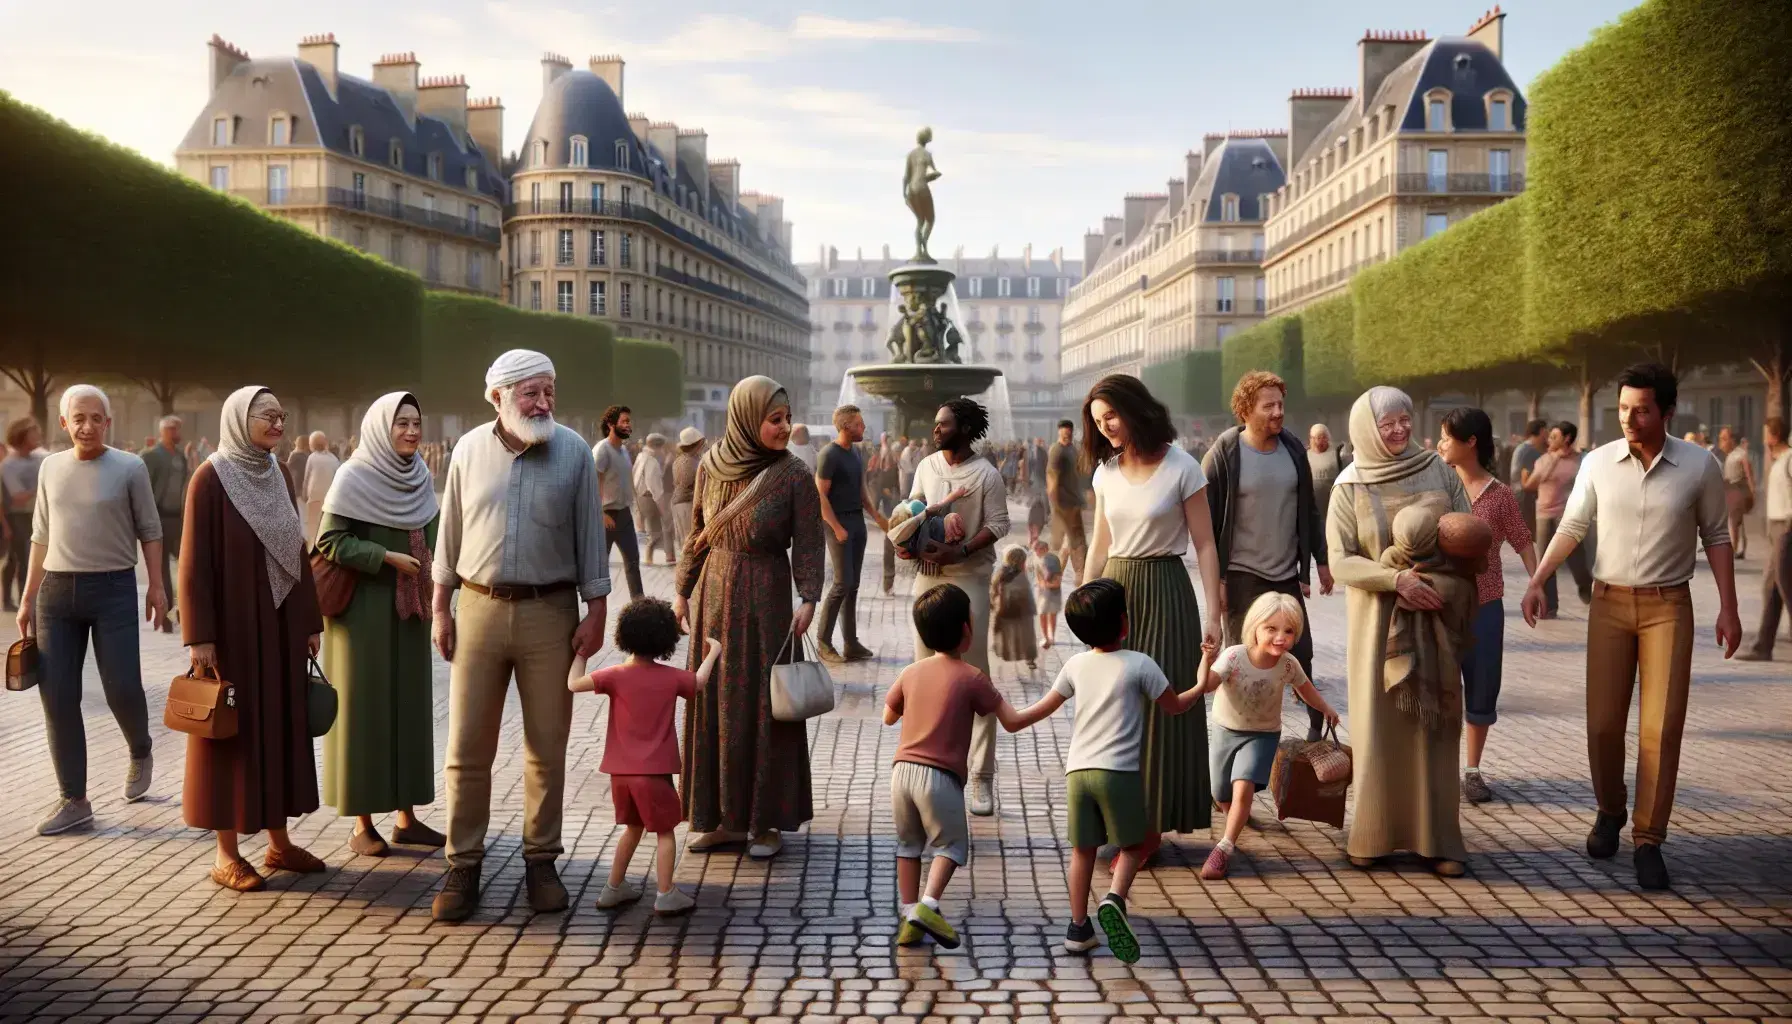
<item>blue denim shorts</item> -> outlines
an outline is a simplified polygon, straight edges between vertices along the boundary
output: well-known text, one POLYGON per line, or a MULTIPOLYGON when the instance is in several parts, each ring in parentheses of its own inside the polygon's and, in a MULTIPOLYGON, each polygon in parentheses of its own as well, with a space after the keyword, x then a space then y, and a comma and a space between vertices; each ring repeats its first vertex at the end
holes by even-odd
POLYGON ((1489 726, 1497 722, 1497 704, 1501 686, 1504 625, 1503 599, 1497 599, 1480 605, 1472 620, 1470 632, 1472 641, 1463 658, 1463 673, 1465 721, 1470 725, 1489 726))

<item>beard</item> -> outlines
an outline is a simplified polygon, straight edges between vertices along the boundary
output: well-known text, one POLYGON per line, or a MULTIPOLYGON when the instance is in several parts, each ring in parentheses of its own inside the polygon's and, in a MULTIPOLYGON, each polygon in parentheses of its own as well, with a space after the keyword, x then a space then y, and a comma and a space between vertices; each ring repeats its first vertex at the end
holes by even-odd
POLYGON ((517 439, 530 446, 543 444, 550 440, 556 428, 556 423, 551 413, 534 416, 525 416, 507 399, 499 408, 499 420, 504 429, 517 439))

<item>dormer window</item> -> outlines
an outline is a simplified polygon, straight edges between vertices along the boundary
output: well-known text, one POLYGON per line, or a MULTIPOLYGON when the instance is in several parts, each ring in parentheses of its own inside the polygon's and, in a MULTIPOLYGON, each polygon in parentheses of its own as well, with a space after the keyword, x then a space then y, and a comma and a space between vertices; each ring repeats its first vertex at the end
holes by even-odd
POLYGON ((442 180, 443 174, 443 156, 439 153, 431 153, 428 157, 427 165, 428 175, 432 180, 442 180))
POLYGON ((1446 132, 1451 130, 1449 114, 1450 95, 1446 92, 1440 90, 1429 93, 1426 98, 1426 130, 1430 132, 1446 132))
POLYGON ((531 144, 530 161, 530 167, 541 167, 546 166, 548 157, 548 144, 546 140, 538 140, 531 144))
POLYGON ((465 187, 471 191, 478 191, 478 170, 472 166, 465 169, 465 187))
POLYGON ((1505 93, 1495 93, 1489 95, 1488 104, 1488 129, 1492 131, 1512 131, 1511 106, 1511 100, 1505 93))
POLYGON ((1222 203, 1221 220, 1225 222, 1235 222, 1239 220, 1239 200, 1237 195, 1227 194, 1222 197, 1222 203))
POLYGON ((234 118, 227 116, 220 116, 213 120, 211 144, 215 146, 226 146, 234 143, 234 118))
POLYGON ((574 136, 569 140, 570 162, 571 166, 581 168, 589 165, 587 139, 582 136, 574 136))
POLYGON ((290 144, 292 138, 293 120, 290 116, 283 113, 278 113, 270 118, 268 139, 271 146, 284 146, 290 144))
POLYGON ((618 140, 615 144, 615 161, 616 165, 619 169, 628 170, 630 165, 629 150, 626 141, 618 140))
POLYGON ((389 163, 392 168, 403 170, 403 151, 402 146, 398 139, 394 138, 389 141, 389 163))
POLYGON ((365 145, 364 132, 361 126, 355 125, 350 127, 349 134, 349 147, 353 156, 359 158, 364 156, 365 145))

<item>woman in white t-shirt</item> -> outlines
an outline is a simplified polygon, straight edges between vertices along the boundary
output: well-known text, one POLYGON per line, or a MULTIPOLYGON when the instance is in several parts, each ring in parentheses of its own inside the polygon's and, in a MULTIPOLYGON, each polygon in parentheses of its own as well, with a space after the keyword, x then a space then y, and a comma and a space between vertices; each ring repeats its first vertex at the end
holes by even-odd
MULTIPOLYGON (((1178 691, 1197 684, 1202 640, 1220 640, 1218 558, 1200 462, 1174 443, 1176 432, 1167 410, 1135 376, 1117 374, 1103 378, 1092 388, 1083 406, 1083 471, 1094 470, 1094 535, 1087 558, 1086 579, 1111 578, 1126 590, 1129 627, 1125 647, 1150 655, 1178 691), (1183 559, 1193 541, 1205 598, 1198 602, 1183 559)), ((1143 858, 1148 865, 1163 832, 1188 832, 1209 827, 1211 820, 1207 729, 1203 707, 1176 718, 1151 711, 1142 764, 1150 819, 1143 858)))

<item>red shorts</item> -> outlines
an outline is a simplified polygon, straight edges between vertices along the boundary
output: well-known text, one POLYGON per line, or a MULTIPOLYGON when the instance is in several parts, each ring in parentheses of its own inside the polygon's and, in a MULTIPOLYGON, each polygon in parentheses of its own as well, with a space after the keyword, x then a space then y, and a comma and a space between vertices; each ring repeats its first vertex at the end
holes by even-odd
POLYGON ((647 831, 656 833, 673 832, 684 816, 679 796, 669 775, 612 775, 610 779, 616 823, 621 825, 642 827, 647 831))

